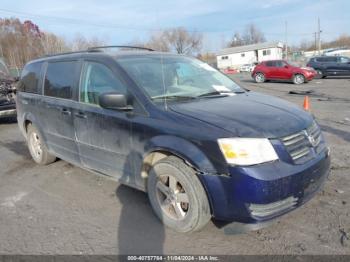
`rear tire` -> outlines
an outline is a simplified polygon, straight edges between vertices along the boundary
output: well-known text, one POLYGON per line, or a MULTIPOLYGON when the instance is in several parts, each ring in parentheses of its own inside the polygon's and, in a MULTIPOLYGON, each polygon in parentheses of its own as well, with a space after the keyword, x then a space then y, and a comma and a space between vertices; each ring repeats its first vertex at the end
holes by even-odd
POLYGON ((262 83, 266 81, 265 76, 263 73, 259 72, 254 75, 254 79, 256 83, 262 83))
POLYGON ((46 145, 44 144, 42 136, 38 130, 33 124, 29 124, 27 128, 27 142, 30 153, 33 159, 37 164, 42 165, 47 165, 54 162, 56 159, 56 157, 50 154, 47 149, 46 145))
POLYGON ((170 228, 178 232, 188 232, 197 231, 204 227, 209 221, 211 217, 210 205, 205 191, 194 170, 186 164, 180 159, 174 156, 169 156, 156 163, 152 168, 149 175, 147 185, 149 199, 155 213, 164 224, 170 228))
POLYGON ((301 74, 295 74, 293 77, 293 83, 298 85, 301 84, 305 83, 305 77, 301 74))

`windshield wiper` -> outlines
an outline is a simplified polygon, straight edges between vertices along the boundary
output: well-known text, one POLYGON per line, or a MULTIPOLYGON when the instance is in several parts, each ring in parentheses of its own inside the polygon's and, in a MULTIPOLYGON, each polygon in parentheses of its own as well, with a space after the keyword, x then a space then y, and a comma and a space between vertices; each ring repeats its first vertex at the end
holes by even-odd
POLYGON ((233 91, 227 92, 211 91, 212 92, 205 93, 198 96, 199 97, 211 97, 216 96, 214 97, 221 96, 227 96, 231 94, 236 94, 245 93, 245 91, 233 91))
POLYGON ((200 97, 215 96, 226 96, 231 93, 233 92, 223 92, 215 91, 211 91, 211 92, 200 94, 202 95, 200 95, 196 97, 200 97))
POLYGON ((159 95, 161 96, 157 96, 151 97, 152 100, 159 99, 171 99, 186 100, 195 99, 195 97, 191 96, 174 95, 159 95))

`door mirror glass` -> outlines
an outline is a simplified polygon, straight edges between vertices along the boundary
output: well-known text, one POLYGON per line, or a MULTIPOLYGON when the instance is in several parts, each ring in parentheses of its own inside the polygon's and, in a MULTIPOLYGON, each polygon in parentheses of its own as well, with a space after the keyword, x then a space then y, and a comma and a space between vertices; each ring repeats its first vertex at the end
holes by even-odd
POLYGON ((127 111, 132 110, 132 106, 128 105, 127 104, 127 100, 125 95, 113 92, 109 92, 111 93, 105 93, 100 95, 99 98, 99 104, 102 108, 118 110, 122 110, 127 111))

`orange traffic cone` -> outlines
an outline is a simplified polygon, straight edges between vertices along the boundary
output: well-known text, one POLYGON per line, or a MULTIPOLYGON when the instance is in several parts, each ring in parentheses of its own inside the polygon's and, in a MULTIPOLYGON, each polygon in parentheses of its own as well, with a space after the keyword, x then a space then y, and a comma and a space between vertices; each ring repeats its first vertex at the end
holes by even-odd
POLYGON ((310 109, 309 97, 307 96, 305 96, 304 99, 303 106, 304 110, 305 110, 309 111, 310 109))

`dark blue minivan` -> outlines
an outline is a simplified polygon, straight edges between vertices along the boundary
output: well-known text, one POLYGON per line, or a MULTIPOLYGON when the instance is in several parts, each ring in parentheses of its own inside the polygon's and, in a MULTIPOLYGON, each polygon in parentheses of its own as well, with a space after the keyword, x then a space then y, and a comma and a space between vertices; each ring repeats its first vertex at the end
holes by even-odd
POLYGON ((147 50, 112 50, 108 48, 93 48, 87 51, 49 56, 29 62, 23 70, 18 88, 17 103, 18 124, 27 140, 30 152, 35 162, 44 165, 54 162, 56 157, 96 173, 106 175, 127 185, 147 192, 154 211, 164 224, 177 231, 184 232, 199 230, 213 217, 218 221, 234 222, 258 226, 292 210, 306 202, 320 189, 328 175, 330 164, 329 150, 318 125, 311 114, 292 104, 277 98, 245 90, 230 79, 205 63, 190 57, 147 50))

